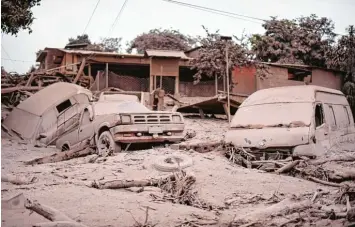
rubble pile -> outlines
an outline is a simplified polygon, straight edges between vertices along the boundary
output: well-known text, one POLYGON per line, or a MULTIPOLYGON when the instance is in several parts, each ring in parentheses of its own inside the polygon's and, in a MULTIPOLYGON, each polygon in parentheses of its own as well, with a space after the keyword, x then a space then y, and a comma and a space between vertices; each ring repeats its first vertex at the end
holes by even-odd
MULTIPOLYGON (((75 79, 75 75, 65 75, 60 73, 56 71, 48 72, 43 72, 40 71, 29 74, 22 75, 6 73, 2 73, 1 78, 1 92, 2 96, 1 98, 2 104, 11 109, 16 106, 21 102, 42 88, 54 83, 61 82, 67 82, 72 83, 75 79)), ((92 83, 93 79, 86 76, 81 76, 78 80, 77 84, 86 88, 89 88, 92 83)))

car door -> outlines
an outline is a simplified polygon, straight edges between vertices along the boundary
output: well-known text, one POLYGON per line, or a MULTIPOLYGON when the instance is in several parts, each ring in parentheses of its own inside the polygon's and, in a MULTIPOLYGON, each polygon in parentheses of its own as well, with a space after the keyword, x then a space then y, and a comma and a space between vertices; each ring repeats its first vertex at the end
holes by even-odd
POLYGON ((88 109, 84 109, 81 118, 81 120, 78 133, 78 138, 79 142, 82 142, 87 139, 91 138, 94 134, 94 121, 93 117, 90 113, 88 109))
POLYGON ((330 146, 329 139, 329 125, 327 122, 327 115, 324 110, 324 106, 322 103, 318 102, 315 106, 314 122, 315 130, 315 141, 317 146, 319 146, 319 145, 323 148, 327 150, 330 146))

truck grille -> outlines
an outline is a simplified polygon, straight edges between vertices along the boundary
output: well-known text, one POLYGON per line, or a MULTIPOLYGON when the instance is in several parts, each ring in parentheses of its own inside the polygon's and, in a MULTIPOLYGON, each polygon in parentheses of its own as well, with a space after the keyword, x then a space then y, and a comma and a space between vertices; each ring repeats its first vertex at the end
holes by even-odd
POLYGON ((172 121, 170 115, 133 115, 133 123, 142 124, 149 124, 166 123, 171 123, 172 121))

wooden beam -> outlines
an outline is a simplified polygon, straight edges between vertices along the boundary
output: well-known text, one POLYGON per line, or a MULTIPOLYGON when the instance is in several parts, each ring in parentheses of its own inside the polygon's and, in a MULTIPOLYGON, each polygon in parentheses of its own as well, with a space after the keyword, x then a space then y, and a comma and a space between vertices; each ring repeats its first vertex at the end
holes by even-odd
POLYGON ((11 93, 12 92, 21 90, 26 91, 37 91, 41 89, 41 87, 40 86, 36 87, 33 87, 29 86, 31 87, 21 86, 16 86, 18 87, 2 88, 1 90, 1 94, 11 93))
POLYGON ((106 63, 105 77, 105 88, 108 88, 108 63, 106 63))
POLYGON ((25 86, 30 86, 34 77, 34 73, 31 73, 31 74, 25 86))
POLYGON ((80 66, 79 70, 73 82, 75 84, 76 84, 83 72, 85 66, 86 60, 84 57, 83 59, 80 66))
POLYGON ((179 96, 179 73, 177 77, 175 77, 175 95, 178 96, 179 96))
POLYGON ((223 103, 223 106, 226 116, 227 114, 228 122, 230 122, 230 110, 228 110, 228 106, 227 103, 223 103))

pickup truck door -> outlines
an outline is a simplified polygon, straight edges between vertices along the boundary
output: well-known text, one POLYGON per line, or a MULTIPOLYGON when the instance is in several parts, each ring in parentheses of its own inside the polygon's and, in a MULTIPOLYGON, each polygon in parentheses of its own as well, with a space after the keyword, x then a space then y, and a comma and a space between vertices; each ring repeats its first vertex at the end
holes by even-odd
POLYGON ((85 109, 81 117, 81 120, 78 133, 78 142, 82 142, 87 139, 91 138, 94 134, 94 123, 91 118, 90 113, 87 109, 85 109))

